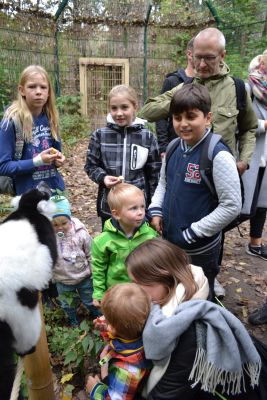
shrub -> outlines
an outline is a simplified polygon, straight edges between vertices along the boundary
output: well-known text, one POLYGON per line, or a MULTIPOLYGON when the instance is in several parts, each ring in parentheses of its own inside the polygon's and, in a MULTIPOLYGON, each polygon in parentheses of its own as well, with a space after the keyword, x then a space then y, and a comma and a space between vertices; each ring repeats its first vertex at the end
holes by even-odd
POLYGON ((60 132, 62 140, 68 145, 73 145, 81 138, 87 136, 89 129, 89 119, 81 114, 80 105, 81 100, 80 96, 62 96, 57 99, 57 107, 59 111, 60 119, 60 132))

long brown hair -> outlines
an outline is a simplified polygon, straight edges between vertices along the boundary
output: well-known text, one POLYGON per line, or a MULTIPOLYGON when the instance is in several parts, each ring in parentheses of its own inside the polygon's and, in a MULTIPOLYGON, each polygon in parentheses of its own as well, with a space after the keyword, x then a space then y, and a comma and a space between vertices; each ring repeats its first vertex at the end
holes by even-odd
POLYGON ((177 246, 161 238, 156 238, 154 239, 148 240, 133 250, 128 256, 125 263, 129 274, 133 277, 136 283, 151 286, 155 283, 162 284, 166 287, 168 293, 166 297, 162 300, 161 305, 165 305, 174 295, 178 284, 182 283, 185 289, 185 296, 183 301, 190 300, 196 292, 198 288, 191 271, 189 260, 185 252, 177 246))

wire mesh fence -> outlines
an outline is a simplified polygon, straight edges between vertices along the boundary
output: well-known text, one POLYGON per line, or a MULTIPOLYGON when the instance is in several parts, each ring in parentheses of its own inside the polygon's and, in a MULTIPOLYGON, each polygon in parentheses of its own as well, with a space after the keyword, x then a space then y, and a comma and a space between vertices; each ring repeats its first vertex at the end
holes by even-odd
MULTIPOLYGON (((46 0, 37 0, 9 1, 0 1, 0 100, 3 107, 14 96, 19 74, 28 64, 40 64, 46 68, 56 84, 57 92, 63 95, 73 95, 81 93, 79 58, 93 58, 102 60, 96 69, 106 68, 103 59, 129 59, 129 82, 137 91, 142 104, 146 95, 156 95, 160 90, 165 74, 185 65, 185 47, 191 37, 207 26, 217 26, 224 32, 227 42, 227 52, 226 61, 230 67, 233 75, 246 78, 248 64, 253 57, 267 48, 267 0, 212 0, 208 1, 194 0, 187 1, 161 0, 150 1, 132 0, 72 0, 66 1, 46 0)), ((87 97, 94 99, 93 89, 97 87, 96 71, 91 77, 92 87, 88 89, 87 97)), ((123 80, 115 77, 113 81, 108 79, 104 92, 111 86, 123 80)), ((89 114, 96 110, 90 108, 89 114)), ((101 106, 102 113, 106 109, 101 106)))

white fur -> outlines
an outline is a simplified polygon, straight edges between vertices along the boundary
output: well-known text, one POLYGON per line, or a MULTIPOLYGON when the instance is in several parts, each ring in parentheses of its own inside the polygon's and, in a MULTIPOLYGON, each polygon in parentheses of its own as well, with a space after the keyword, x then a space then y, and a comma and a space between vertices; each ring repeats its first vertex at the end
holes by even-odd
POLYGON ((20 198, 21 200, 21 196, 16 196, 12 198, 11 201, 11 206, 16 210, 18 209, 20 198))
POLYGON ((17 298, 16 292, 23 288, 41 290, 46 286, 52 275, 52 259, 48 247, 40 243, 33 226, 26 220, 11 220, 0 225, 0 320, 6 321, 12 330, 15 340, 14 346, 17 352, 22 353, 27 352, 31 347, 37 343, 40 334, 41 322, 38 305, 32 311, 27 307, 21 305, 17 298))
POLYGON ((50 200, 46 201, 47 200, 42 200, 38 203, 37 208, 37 209, 40 213, 49 218, 52 218, 53 214, 55 213, 57 208, 54 202, 50 200))
MULTIPOLYGON (((56 206, 54 202, 53 201, 49 199, 50 200, 41 200, 37 205, 37 210, 42 214, 48 218, 51 219, 56 210, 56 206)), ((17 210, 19 206, 19 202, 21 198, 21 196, 16 196, 11 200, 11 204, 15 211, 16 210, 17 210)))

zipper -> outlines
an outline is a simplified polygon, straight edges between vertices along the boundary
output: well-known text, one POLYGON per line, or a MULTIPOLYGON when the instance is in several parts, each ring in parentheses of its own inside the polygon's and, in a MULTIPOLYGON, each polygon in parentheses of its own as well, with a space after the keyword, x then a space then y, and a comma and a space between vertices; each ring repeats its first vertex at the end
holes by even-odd
POLYGON ((124 130, 125 138, 124 136, 123 145, 123 154, 122 167, 122 171, 121 175, 125 178, 124 179, 126 178, 125 174, 126 170, 126 161, 127 145, 127 127, 125 127, 124 130))

